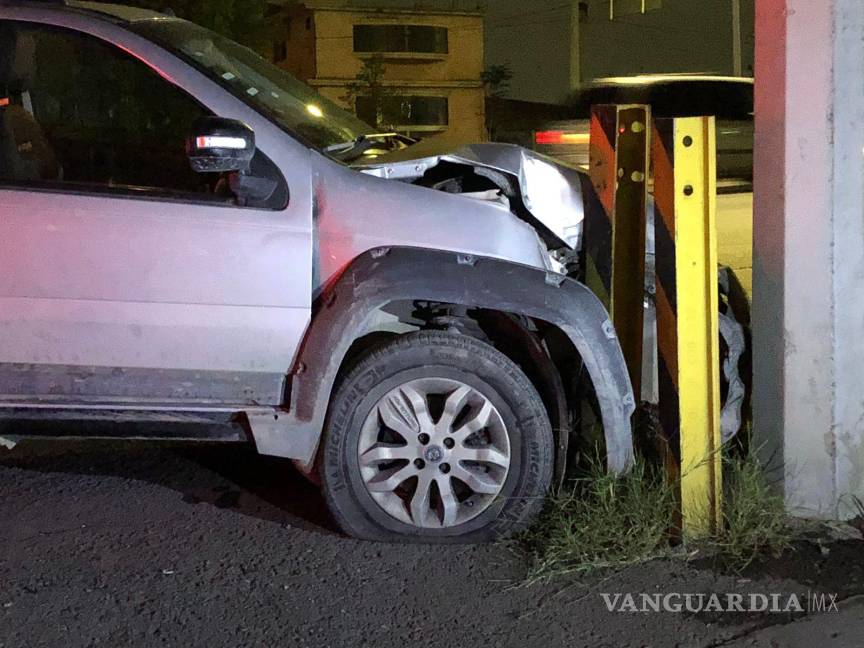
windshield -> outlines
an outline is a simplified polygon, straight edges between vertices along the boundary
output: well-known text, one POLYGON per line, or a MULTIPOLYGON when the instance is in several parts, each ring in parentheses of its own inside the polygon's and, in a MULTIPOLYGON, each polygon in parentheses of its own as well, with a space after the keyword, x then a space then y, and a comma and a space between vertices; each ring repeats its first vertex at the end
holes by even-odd
POLYGON ((132 30, 179 55, 245 102, 309 145, 320 150, 357 139, 373 131, 368 125, 320 95, 288 73, 269 63, 251 50, 213 32, 189 22, 175 19, 152 19, 131 24, 132 30))

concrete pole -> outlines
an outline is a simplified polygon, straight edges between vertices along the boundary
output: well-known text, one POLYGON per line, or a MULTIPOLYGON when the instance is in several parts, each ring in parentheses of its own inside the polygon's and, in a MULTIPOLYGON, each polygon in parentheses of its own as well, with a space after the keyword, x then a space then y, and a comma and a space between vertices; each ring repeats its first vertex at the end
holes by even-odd
POLYGON ((754 220, 754 432, 766 455, 772 455, 782 477, 787 507, 798 515, 835 518, 853 514, 853 496, 864 499, 864 3, 858 0, 756 0, 756 130, 754 220))
POLYGON ((571 90, 578 90, 581 84, 581 28, 579 4, 579 0, 572 0, 571 6, 570 41, 570 86, 571 90))
POLYGON ((732 8, 732 24, 733 40, 732 44, 733 64, 733 75, 739 77, 743 75, 742 54, 742 29, 741 0, 731 0, 732 8))

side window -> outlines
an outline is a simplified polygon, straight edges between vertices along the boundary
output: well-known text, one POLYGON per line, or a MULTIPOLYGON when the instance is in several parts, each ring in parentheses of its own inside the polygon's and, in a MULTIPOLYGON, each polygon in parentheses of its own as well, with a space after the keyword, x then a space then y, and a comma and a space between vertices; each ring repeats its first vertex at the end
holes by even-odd
POLYGON ((209 112, 192 98, 142 62, 118 48, 90 36, 67 30, 22 22, 0 21, 0 183, 28 184, 66 188, 70 190, 147 191, 193 197, 217 198, 220 178, 192 172, 185 154, 185 140, 194 119, 209 112))

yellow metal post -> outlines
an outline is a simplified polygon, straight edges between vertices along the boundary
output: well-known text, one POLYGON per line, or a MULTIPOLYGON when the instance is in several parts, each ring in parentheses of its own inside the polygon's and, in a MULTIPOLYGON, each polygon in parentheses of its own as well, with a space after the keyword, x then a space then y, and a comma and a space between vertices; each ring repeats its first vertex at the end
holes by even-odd
POLYGON ((667 436, 672 442, 677 435, 680 455, 681 508, 684 538, 697 538, 714 532, 721 523, 721 489, 719 354, 716 214, 716 139, 714 117, 656 120, 653 146, 655 177, 657 260, 657 303, 661 382, 660 420, 667 436))
POLYGON ((721 489, 719 352, 716 217, 716 139, 714 118, 680 118, 675 127, 676 167, 676 247, 679 291, 678 296, 679 331, 678 342, 679 371, 681 423, 680 437, 681 461, 682 516, 685 536, 701 536, 716 530, 721 520, 721 489))

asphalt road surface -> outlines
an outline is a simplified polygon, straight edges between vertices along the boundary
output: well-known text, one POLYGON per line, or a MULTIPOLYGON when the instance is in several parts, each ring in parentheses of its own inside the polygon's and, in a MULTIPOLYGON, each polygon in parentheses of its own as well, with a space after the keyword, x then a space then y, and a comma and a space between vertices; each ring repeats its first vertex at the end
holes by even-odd
MULTIPOLYGON (((746 575, 720 574, 697 562, 658 562, 581 582, 572 579, 539 586, 519 586, 525 570, 523 558, 509 546, 398 546, 355 541, 336 532, 325 512, 321 496, 295 472, 289 462, 256 456, 249 448, 238 446, 187 447, 109 443, 83 445, 65 441, 23 445, 0 454, 0 648, 106 646, 244 647, 249 646, 463 646, 528 647, 737 645, 770 625, 800 622, 796 614, 632 613, 608 612, 600 592, 800 592, 809 588, 838 593, 844 599, 864 590, 860 540, 825 547, 805 542, 794 556, 771 562, 746 575)), ((845 639, 841 623, 835 636, 845 639)))

